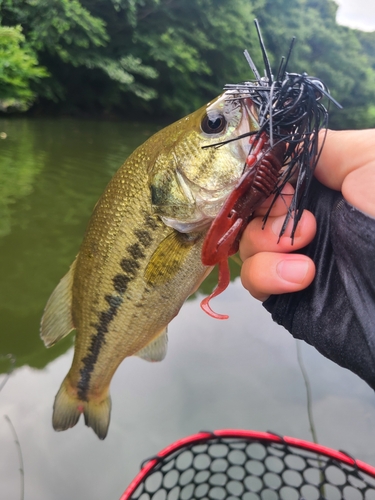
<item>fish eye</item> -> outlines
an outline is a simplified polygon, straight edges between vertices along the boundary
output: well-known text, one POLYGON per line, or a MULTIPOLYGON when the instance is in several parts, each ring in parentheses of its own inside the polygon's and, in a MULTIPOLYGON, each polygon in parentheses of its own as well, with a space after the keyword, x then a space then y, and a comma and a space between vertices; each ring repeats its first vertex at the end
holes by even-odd
POLYGON ((212 113, 205 114, 202 120, 201 125, 201 129, 204 133, 209 134, 217 134, 221 132, 225 129, 227 122, 224 116, 218 112, 212 113))

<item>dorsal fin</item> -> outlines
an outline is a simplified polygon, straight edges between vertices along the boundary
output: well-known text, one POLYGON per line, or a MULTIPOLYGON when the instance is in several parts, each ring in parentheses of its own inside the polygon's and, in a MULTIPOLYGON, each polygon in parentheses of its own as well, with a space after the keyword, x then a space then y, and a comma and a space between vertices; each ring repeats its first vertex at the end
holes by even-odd
POLYGON ((76 259, 71 266, 68 272, 61 280, 51 295, 46 305, 41 322, 41 337, 47 347, 51 347, 61 339, 70 333, 74 328, 72 316, 72 288, 76 259))

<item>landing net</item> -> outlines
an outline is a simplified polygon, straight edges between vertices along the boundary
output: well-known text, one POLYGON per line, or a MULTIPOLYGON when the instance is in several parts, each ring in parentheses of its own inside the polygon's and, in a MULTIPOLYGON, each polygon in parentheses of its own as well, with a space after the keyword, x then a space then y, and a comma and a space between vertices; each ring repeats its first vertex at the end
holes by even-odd
POLYGON ((147 461, 122 496, 120 500, 247 500, 361 500, 375 500, 375 468, 361 461, 356 460, 346 453, 294 438, 255 431, 222 430, 213 432, 201 432, 178 441, 169 446, 147 461))

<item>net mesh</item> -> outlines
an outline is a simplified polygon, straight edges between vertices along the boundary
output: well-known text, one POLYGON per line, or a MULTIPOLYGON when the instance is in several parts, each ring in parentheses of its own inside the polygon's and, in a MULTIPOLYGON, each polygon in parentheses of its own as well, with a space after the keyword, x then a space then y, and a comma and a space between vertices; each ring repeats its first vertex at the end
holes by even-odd
POLYGON ((136 500, 232 500, 236 499, 247 500, 337 500, 341 499, 354 500, 375 500, 375 479, 357 468, 320 454, 302 449, 286 444, 256 441, 240 438, 219 438, 215 437, 202 444, 190 444, 159 460, 135 491, 130 498, 136 500))

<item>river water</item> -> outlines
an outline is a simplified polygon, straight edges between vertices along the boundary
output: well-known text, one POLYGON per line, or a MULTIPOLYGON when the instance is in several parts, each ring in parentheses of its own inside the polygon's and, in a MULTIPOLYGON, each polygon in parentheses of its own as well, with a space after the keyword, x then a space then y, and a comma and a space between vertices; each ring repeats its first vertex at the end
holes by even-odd
MULTIPOLYGON (((0 124, 0 353, 0 386, 6 382, 0 392, 0 500, 20 499, 20 463, 12 427, 16 431, 23 457, 25 500, 117 499, 138 471, 141 461, 178 439, 201 430, 228 428, 271 430, 277 433, 312 440, 307 410, 306 386, 297 357, 297 343, 284 329, 274 324, 262 305, 250 297, 235 277, 228 290, 215 300, 214 309, 231 315, 228 321, 217 321, 204 314, 198 306, 202 291, 186 303, 169 328, 169 352, 163 363, 148 363, 137 358, 128 358, 116 371, 111 387, 113 409, 109 433, 105 441, 101 441, 81 422, 73 429, 59 433, 52 430, 51 421, 53 400, 61 382, 69 369, 73 353, 71 335, 47 351, 39 338, 39 321, 48 296, 65 273, 77 252, 93 207, 108 181, 133 149, 159 128, 155 125, 57 119, 51 120, 1 119, 0 124), (15 367, 7 382, 6 375, 11 366, 8 353, 15 357, 15 367)), ((299 348, 311 387, 313 423, 319 442, 327 446, 347 451, 355 457, 375 465, 375 397, 373 391, 359 378, 327 360, 307 344, 300 343, 299 348)), ((204 284, 205 293, 212 284, 204 284)))

